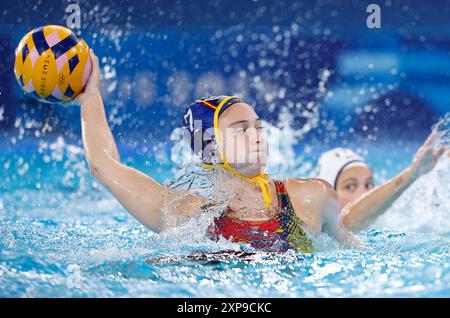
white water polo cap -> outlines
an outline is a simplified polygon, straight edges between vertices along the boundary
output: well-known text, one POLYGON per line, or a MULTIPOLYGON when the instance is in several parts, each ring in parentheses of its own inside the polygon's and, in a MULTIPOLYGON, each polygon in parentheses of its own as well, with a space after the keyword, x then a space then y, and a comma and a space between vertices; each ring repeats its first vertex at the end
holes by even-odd
POLYGON ((336 188, 339 175, 344 171, 352 167, 366 167, 370 168, 363 158, 350 149, 346 148, 342 148, 338 147, 340 148, 335 148, 323 153, 320 157, 318 162, 317 169, 317 177, 325 180, 331 184, 335 188, 336 188))

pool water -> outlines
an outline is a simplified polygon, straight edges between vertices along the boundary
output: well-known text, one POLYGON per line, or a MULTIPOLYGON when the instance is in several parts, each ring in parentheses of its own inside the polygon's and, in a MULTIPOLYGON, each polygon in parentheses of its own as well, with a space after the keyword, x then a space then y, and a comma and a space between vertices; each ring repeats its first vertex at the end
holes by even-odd
MULTIPOLYGON (((132 218, 105 189, 98 185, 89 174, 82 149, 57 138, 47 144, 30 139, 22 141, 22 147, 3 144, 0 160, 0 297, 278 297, 450 297, 450 185, 450 160, 441 160, 433 171, 419 180, 369 229, 357 235, 366 244, 363 250, 340 249, 334 241, 324 235, 314 238, 319 250, 312 254, 270 254, 258 252, 249 259, 205 259, 195 260, 185 257, 193 253, 243 249, 239 245, 226 242, 213 243, 205 237, 204 230, 210 221, 207 216, 192 220, 180 227, 159 235, 149 231, 132 218)), ((163 180, 170 178, 170 169, 161 169, 156 179, 163 180)), ((134 161, 133 165, 147 167, 143 162, 134 161)), ((386 172, 388 176, 394 174, 394 170, 386 172)), ((387 153, 380 148, 379 153, 387 153)))

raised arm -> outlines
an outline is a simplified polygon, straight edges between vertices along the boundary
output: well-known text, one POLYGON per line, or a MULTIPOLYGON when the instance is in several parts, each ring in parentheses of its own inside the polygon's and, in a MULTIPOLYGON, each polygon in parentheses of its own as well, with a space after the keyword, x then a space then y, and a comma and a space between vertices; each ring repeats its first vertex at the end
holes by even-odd
POLYGON ((434 149, 433 144, 436 135, 432 133, 427 139, 424 144, 417 152, 410 166, 396 176, 366 193, 360 198, 344 207, 341 213, 342 223, 349 229, 353 231, 358 231, 363 229, 370 225, 375 219, 389 209, 395 200, 416 180, 421 176, 432 170, 440 156, 445 152, 445 148, 434 149))
POLYGON ((172 216, 191 216, 205 200, 197 195, 170 190, 143 173, 121 163, 119 154, 112 134, 108 125, 103 103, 99 89, 100 73, 98 59, 91 50, 92 71, 84 92, 77 97, 81 107, 81 120, 83 143, 91 173, 111 192, 127 211, 143 224, 152 230, 158 232, 164 229, 167 224, 165 217, 168 202, 174 202, 172 209, 172 216), (176 202, 180 196, 189 196, 180 202, 176 202))

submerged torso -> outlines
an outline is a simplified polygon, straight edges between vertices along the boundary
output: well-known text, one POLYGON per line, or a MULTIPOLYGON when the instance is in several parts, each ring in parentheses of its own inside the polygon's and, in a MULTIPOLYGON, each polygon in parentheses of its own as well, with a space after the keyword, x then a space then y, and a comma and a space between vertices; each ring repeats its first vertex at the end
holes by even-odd
POLYGON ((214 218, 213 222, 208 229, 208 237, 213 240, 217 241, 221 236, 226 239, 236 243, 248 243, 254 248, 272 252, 283 252, 289 249, 293 249, 300 252, 312 252, 314 248, 310 240, 303 229, 305 225, 296 215, 283 182, 279 180, 273 180, 275 185, 278 198, 278 212, 276 216, 270 219, 262 221, 246 221, 233 217, 229 208, 224 211, 221 216, 214 218))

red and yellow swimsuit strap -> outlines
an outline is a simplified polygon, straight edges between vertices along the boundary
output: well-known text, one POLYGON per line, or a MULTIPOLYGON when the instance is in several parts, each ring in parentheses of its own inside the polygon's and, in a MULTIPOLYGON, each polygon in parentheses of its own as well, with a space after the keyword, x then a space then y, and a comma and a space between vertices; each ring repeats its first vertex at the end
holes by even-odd
POLYGON ((289 198, 287 194, 286 188, 283 181, 281 180, 279 180, 273 179, 276 189, 278 200, 278 208, 282 208, 286 206, 289 202, 289 198))

